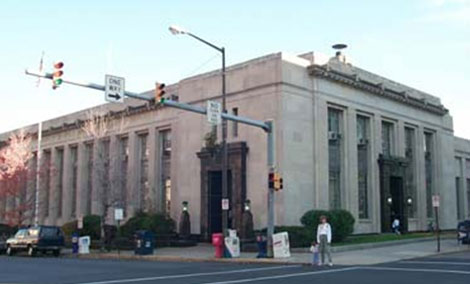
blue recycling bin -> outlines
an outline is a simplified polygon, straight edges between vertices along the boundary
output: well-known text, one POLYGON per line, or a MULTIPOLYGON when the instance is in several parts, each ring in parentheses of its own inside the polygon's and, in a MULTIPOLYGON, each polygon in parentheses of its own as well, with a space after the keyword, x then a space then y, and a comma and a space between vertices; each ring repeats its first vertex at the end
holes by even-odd
POLYGON ((155 238, 153 232, 144 230, 140 230, 135 233, 135 250, 134 248, 135 255, 149 255, 153 254, 155 243, 155 238))
POLYGON ((79 251, 79 236, 78 232, 74 232, 72 235, 72 252, 73 254, 77 254, 79 251))
POLYGON ((258 248, 258 253, 257 258, 267 258, 267 238, 263 235, 258 235, 256 239, 258 248))

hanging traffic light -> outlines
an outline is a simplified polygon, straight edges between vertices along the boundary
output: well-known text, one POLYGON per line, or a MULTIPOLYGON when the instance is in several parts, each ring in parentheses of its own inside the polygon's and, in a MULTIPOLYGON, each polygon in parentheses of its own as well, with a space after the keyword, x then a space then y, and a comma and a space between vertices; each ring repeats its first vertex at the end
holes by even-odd
POLYGON ((165 99, 163 96, 164 96, 165 92, 164 87, 165 89, 165 84, 156 82, 155 85, 155 103, 163 103, 165 99))
POLYGON ((277 191, 282 189, 283 187, 282 181, 283 183, 283 181, 280 174, 276 172, 275 174, 274 172, 274 189, 277 191))
POLYGON ((268 188, 274 188, 275 176, 276 175, 272 172, 271 171, 268 175, 268 188))
POLYGON ((54 69, 54 71, 52 75, 52 81, 53 85, 52 87, 54 90, 58 88, 63 82, 62 76, 63 74, 62 67, 63 69, 64 63, 62 62, 58 62, 53 65, 54 69))

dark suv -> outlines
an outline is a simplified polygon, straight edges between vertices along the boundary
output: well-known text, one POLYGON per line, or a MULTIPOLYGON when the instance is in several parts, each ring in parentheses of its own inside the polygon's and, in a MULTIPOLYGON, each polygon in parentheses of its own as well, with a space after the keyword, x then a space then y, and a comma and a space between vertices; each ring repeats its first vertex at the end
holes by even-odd
POLYGON ((6 253, 11 256, 18 251, 26 251, 30 256, 34 256, 38 252, 46 253, 48 251, 52 251, 55 256, 59 256, 61 248, 64 247, 64 235, 62 231, 59 227, 51 226, 38 226, 23 229, 19 229, 15 236, 7 240, 6 245, 6 253))

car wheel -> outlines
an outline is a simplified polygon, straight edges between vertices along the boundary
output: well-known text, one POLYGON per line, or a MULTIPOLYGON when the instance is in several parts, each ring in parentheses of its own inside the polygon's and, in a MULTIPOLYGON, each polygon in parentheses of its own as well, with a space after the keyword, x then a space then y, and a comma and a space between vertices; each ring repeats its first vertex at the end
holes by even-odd
POLYGON ((14 253, 12 248, 10 247, 12 246, 7 246, 6 253, 8 256, 12 256, 14 253))
POLYGON ((32 246, 28 246, 28 255, 32 257, 34 257, 36 255, 36 251, 32 246))
POLYGON ((56 257, 59 257, 60 255, 60 249, 55 250, 53 251, 53 255, 56 257))

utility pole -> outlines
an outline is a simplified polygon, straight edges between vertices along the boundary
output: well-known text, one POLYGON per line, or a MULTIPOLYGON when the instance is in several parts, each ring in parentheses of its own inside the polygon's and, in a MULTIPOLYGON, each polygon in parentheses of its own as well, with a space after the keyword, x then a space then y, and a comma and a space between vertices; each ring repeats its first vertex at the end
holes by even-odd
MULTIPOLYGON (((267 160, 268 170, 271 171, 274 167, 275 163, 274 126, 274 122, 270 120, 266 122, 232 114, 222 111, 221 116, 222 121, 226 121, 228 120, 256 127, 263 129, 267 134, 267 160)), ((272 238, 274 231, 274 205, 274 189, 269 187, 267 197, 267 204, 268 218, 267 222, 268 254, 269 258, 273 256, 272 249, 272 238)), ((175 108, 200 114, 207 115, 207 108, 199 106, 174 101, 167 99, 161 99, 158 103, 164 106, 175 108)), ((93 83, 81 83, 67 80, 63 80, 63 83, 103 91, 105 91, 105 86, 93 83)), ((124 91, 124 95, 133 98, 148 101, 153 101, 153 98, 136 93, 127 91, 124 91)), ((44 78, 52 80, 52 73, 37 73, 26 70, 25 72, 27 75, 44 78)), ((225 84, 223 86, 225 89, 225 84)))

